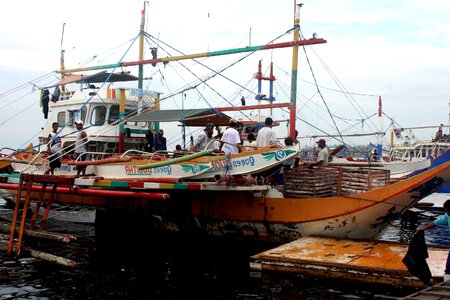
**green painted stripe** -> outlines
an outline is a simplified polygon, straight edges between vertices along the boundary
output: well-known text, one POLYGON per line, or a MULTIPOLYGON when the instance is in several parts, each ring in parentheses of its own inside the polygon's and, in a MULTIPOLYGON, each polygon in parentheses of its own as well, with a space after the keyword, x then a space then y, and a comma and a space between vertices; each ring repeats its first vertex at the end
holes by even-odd
POLYGON ((124 181, 112 181, 111 183, 111 187, 128 187, 128 182, 124 181))
POLYGON ((207 55, 210 56, 215 56, 232 54, 245 52, 249 52, 261 50, 263 48, 260 46, 254 46, 252 47, 248 47, 231 49, 216 51, 211 52, 207 52, 207 55))
POLYGON ((20 174, 18 173, 14 173, 12 174, 0 174, 0 177, 15 178, 20 178, 20 174))
POLYGON ((130 129, 131 133, 140 134, 146 134, 150 131, 147 129, 131 129, 131 131, 130 129))
POLYGON ((173 190, 174 189, 179 190, 183 190, 188 189, 188 184, 174 184, 173 190))

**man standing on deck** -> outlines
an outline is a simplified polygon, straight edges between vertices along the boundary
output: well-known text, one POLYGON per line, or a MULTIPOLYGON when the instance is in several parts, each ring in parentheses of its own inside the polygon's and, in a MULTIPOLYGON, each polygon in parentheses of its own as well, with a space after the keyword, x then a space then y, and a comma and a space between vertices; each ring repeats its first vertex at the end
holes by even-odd
POLYGON ((199 134, 195 139, 193 145, 192 145, 190 150, 193 151, 201 151, 208 147, 208 149, 214 149, 214 143, 210 141, 214 140, 213 135, 214 124, 212 123, 207 123, 205 129, 200 132, 199 134))
MULTIPOLYGON (((78 131, 76 136, 75 151, 76 160, 81 162, 86 160, 87 145, 88 141, 86 132, 83 129, 83 121, 80 120, 75 122, 77 130, 78 131)), ((77 177, 79 177, 81 173, 84 177, 86 170, 86 166, 78 165, 76 166, 77 172, 76 178, 77 177)))
POLYGON ((61 166, 61 162, 60 158, 62 149, 62 142, 61 137, 57 136, 57 132, 59 126, 57 122, 53 122, 52 126, 53 130, 53 131, 49 136, 48 151, 50 155, 48 159, 49 161, 49 165, 50 169, 49 169, 43 174, 49 174, 54 175, 54 169, 62 167, 61 166))
POLYGON ((167 138, 163 137, 164 132, 163 129, 159 129, 157 132, 157 134, 154 141, 154 150, 157 151, 165 151, 167 150, 166 139, 167 138))
POLYGON ((265 120, 265 126, 258 131, 257 137, 256 139, 257 147, 263 147, 273 145, 277 144, 276 143, 276 134, 274 130, 272 128, 273 123, 273 119, 269 117, 268 116, 265 120))
POLYGON ((220 148, 221 150, 224 145, 224 151, 227 155, 230 154, 235 154, 240 152, 242 146, 238 144, 241 144, 241 140, 239 134, 239 133, 236 128, 238 124, 237 120, 233 119, 230 119, 229 124, 229 126, 223 133, 220 144, 220 148))
POLYGON ((443 128, 441 128, 445 125, 441 124, 438 129, 435 135, 435 141, 440 141, 441 137, 442 139, 443 133, 443 128))

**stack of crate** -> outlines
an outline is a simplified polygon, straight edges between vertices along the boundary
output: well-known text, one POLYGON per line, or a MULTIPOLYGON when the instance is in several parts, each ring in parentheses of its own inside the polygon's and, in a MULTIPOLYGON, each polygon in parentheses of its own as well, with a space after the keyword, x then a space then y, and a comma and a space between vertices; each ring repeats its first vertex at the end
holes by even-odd
POLYGON ((359 193, 371 190, 377 188, 385 186, 389 184, 390 174, 389 170, 378 170, 363 168, 343 168, 342 173, 342 177, 341 190, 343 194, 355 193, 359 193))
POLYGON ((300 167, 286 171, 284 175, 284 196, 289 198, 322 197, 333 196, 337 194, 339 174, 339 169, 334 167, 322 167, 310 169, 304 166, 298 166, 300 167))
POLYGON ((352 194, 359 193, 385 186, 389 184, 390 174, 389 170, 376 170, 364 168, 321 167, 310 169, 303 166, 286 171, 284 175, 284 186, 283 193, 286 198, 326 197, 347 194, 352 194))

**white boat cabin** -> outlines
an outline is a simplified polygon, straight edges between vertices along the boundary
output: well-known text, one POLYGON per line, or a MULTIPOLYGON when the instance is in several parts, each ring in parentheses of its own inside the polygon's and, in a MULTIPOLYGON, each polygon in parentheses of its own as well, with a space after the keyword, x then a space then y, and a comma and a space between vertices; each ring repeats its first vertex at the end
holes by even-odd
MULTIPOLYGON (((121 121, 122 117, 127 117, 137 114, 144 110, 153 110, 155 106, 155 101, 159 99, 160 93, 153 91, 124 87, 97 88, 92 82, 102 82, 100 78, 88 80, 77 80, 69 82, 66 78, 59 83, 66 81, 66 84, 77 83, 76 87, 70 89, 64 84, 60 93, 59 86, 55 86, 55 92, 48 104, 48 117, 38 141, 42 144, 47 143, 49 135, 52 131, 52 122, 58 122, 64 153, 71 153, 76 139, 77 132, 75 121, 83 121, 83 130, 88 134, 88 152, 109 153, 117 153, 121 121), (120 96, 122 92, 125 97, 125 110, 122 116, 120 112, 120 96)), ((124 121, 124 150, 132 149, 143 150, 147 140, 146 136, 151 125, 149 122, 136 122, 124 121)), ((129 75, 124 79, 111 77, 111 81, 128 81, 137 77, 129 75)), ((106 73, 102 72, 103 78, 106 73)))

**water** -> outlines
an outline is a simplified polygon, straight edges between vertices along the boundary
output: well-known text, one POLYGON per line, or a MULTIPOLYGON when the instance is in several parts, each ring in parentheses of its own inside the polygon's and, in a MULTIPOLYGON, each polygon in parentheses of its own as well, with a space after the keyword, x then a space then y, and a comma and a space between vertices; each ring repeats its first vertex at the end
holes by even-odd
MULTIPOLYGON (((184 238, 180 236, 160 236, 153 234, 132 232, 126 233, 111 232, 112 239, 108 242, 95 240, 95 226, 60 223, 50 220, 47 225, 48 230, 71 233, 79 237, 77 241, 69 244, 26 240, 27 244, 33 248, 75 260, 78 266, 72 268, 58 265, 24 256, 18 259, 6 256, 3 251, 0 255, 0 299, 188 299, 366 299, 396 299, 416 291, 411 288, 393 287, 336 280, 316 279, 293 274, 265 273, 255 272, 249 269, 248 257, 267 249, 266 246, 237 242, 184 238)), ((390 226, 381 240, 408 242, 418 226, 428 223, 429 219, 408 214, 405 218, 390 226)), ((450 240, 446 228, 434 228, 426 232, 427 243, 448 246, 450 240)))

